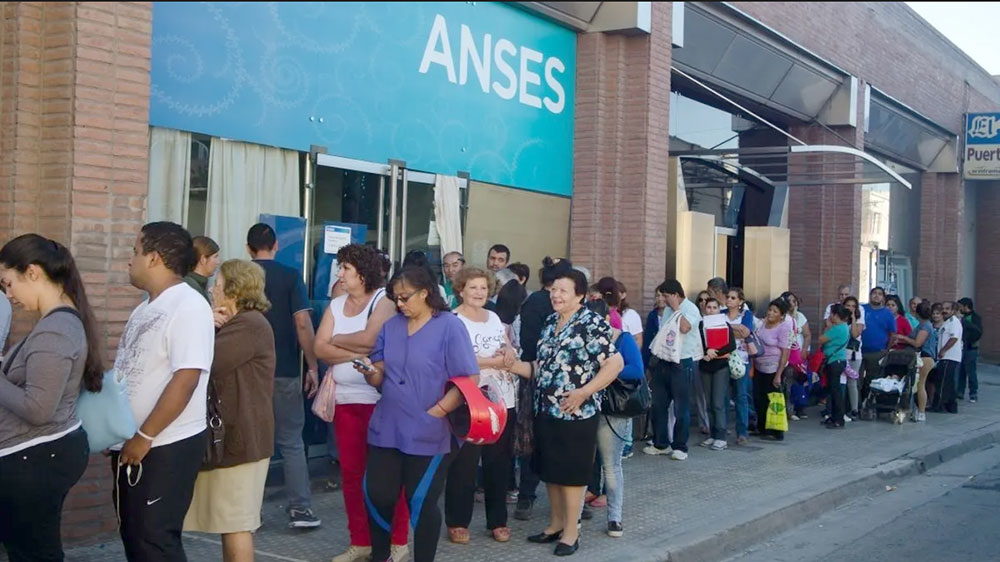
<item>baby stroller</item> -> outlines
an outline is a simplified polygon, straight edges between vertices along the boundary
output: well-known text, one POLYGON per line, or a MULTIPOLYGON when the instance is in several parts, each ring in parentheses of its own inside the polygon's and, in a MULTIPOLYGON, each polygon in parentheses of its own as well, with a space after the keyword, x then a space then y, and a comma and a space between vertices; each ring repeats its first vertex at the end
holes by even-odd
POLYGON ((918 372, 917 353, 911 350, 892 350, 880 362, 880 372, 874 376, 866 376, 865 393, 861 400, 860 416, 864 420, 876 420, 879 413, 890 413, 893 423, 902 424, 912 398, 912 393, 918 372))

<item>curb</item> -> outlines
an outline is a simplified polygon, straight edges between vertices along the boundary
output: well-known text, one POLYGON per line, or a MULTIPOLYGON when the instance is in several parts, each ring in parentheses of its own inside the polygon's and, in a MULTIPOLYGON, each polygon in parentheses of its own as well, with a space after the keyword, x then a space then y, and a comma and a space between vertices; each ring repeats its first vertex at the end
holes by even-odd
POLYGON ((643 558, 652 562, 701 562, 726 559, 739 554, 748 546, 759 543, 816 518, 845 504, 862 495, 881 490, 887 485, 907 477, 916 475, 970 452, 1000 442, 1000 422, 990 424, 978 430, 925 447, 879 465, 862 473, 849 476, 839 480, 831 487, 816 493, 809 491, 785 496, 783 505, 776 505, 773 510, 749 520, 733 520, 727 526, 727 516, 720 516, 719 522, 725 529, 710 534, 692 533, 665 549, 650 544, 650 556, 643 558))

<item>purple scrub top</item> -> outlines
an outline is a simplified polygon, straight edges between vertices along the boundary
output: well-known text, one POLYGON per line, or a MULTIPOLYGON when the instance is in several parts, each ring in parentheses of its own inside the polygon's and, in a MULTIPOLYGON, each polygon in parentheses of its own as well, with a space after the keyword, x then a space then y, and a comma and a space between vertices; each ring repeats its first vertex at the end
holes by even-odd
POLYGON ((446 382, 452 377, 476 375, 480 372, 469 334, 461 320, 452 313, 439 312, 411 337, 407 332, 408 319, 401 313, 387 320, 378 336, 370 357, 372 362, 384 361, 384 377, 379 400, 372 415, 368 432, 368 443, 377 447, 398 449, 405 454, 431 456, 450 453, 452 434, 446 419, 434 417, 426 413, 443 396, 446 382))

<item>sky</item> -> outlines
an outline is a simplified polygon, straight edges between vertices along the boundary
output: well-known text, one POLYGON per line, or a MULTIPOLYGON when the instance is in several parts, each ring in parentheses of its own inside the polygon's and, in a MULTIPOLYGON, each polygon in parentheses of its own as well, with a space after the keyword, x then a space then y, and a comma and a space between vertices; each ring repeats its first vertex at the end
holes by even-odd
POLYGON ((993 75, 1000 75, 1000 45, 997 40, 997 24, 1000 20, 1000 2, 906 2, 909 6, 935 27, 952 42, 993 75))

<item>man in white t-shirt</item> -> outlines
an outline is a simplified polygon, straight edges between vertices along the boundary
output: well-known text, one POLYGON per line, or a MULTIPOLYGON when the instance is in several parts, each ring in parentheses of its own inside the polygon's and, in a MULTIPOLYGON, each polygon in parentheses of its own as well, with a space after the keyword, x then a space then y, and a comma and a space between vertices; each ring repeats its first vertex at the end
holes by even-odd
POLYGON ((945 320, 941 328, 941 332, 939 337, 938 364, 937 368, 941 370, 941 399, 938 411, 942 410, 951 413, 957 413, 957 390, 958 375, 962 360, 963 325, 957 313, 957 305, 953 302, 943 302, 943 313, 945 320))
POLYGON ((116 478, 114 491, 121 519, 120 532, 128 561, 167 560, 185 560, 181 537, 183 521, 191 500, 195 481, 205 453, 207 384, 214 354, 214 324, 212 310, 204 298, 182 280, 196 261, 191 235, 179 225, 167 221, 144 225, 136 240, 129 266, 130 283, 149 295, 132 313, 120 340, 114 368, 117 380, 125 385, 129 402, 139 428, 133 437, 113 449, 111 459, 116 478))
POLYGON ((654 430, 654 444, 644 448, 643 453, 651 455, 670 455, 673 460, 685 460, 687 456, 687 445, 690 429, 690 407, 691 391, 697 362, 703 357, 703 351, 701 339, 696 329, 701 319, 700 312, 695 304, 686 299, 682 285, 675 279, 669 279, 659 286, 656 291, 666 296, 667 304, 660 322, 661 330, 667 328, 667 321, 676 311, 680 311, 679 331, 681 335, 681 359, 679 364, 658 359, 652 360, 650 384, 653 400, 651 414, 654 430), (673 402, 676 417, 672 442, 668 442, 668 409, 673 402))

